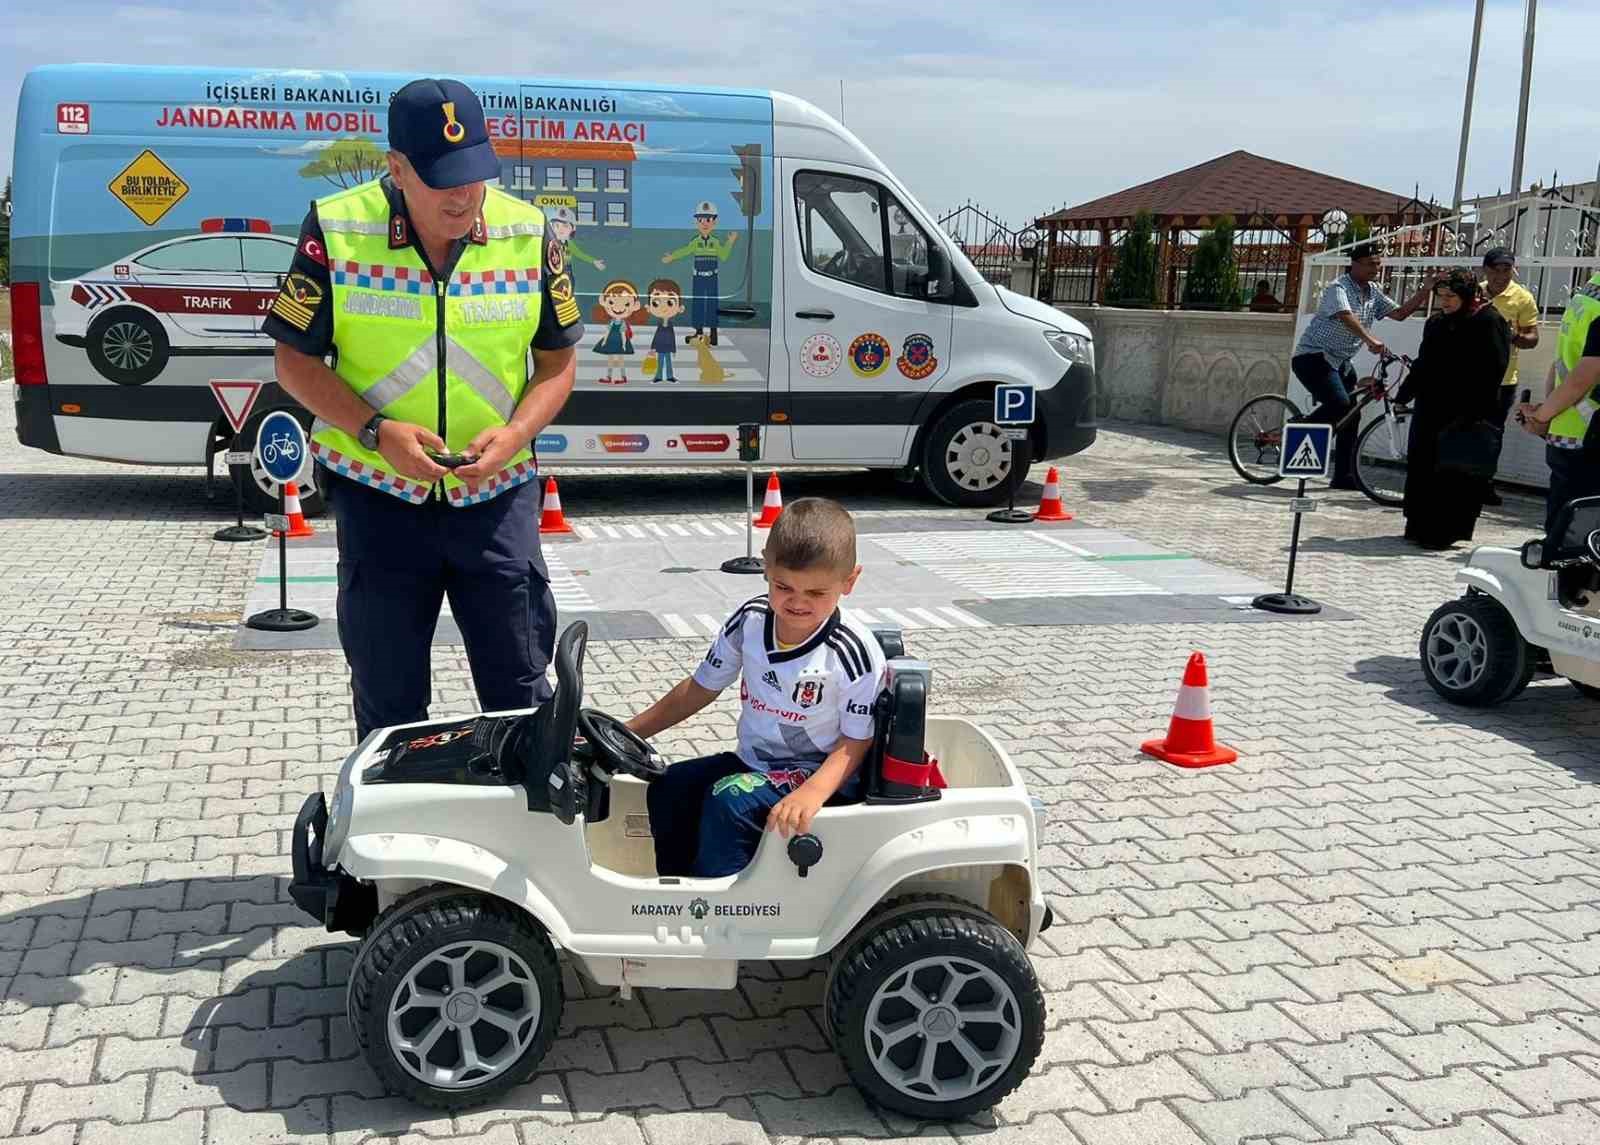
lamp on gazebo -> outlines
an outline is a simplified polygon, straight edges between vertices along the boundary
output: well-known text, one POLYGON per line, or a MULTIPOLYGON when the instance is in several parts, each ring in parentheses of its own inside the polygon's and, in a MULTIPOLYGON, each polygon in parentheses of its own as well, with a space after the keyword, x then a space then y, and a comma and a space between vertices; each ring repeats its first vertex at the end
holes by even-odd
POLYGON ((1333 249, 1340 245, 1340 240, 1349 228, 1350 219, 1347 213, 1341 209, 1335 208, 1324 213, 1320 221, 1321 228, 1325 236, 1325 249, 1333 249))

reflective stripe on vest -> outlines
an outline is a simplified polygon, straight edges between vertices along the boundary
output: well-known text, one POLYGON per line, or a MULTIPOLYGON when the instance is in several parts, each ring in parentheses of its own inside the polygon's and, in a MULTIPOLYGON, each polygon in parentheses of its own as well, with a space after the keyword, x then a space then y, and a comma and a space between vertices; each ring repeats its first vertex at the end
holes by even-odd
MULTIPOLYGON (((1555 363, 1557 386, 1564 384, 1582 357, 1591 326, 1600 316, 1600 273, 1596 273, 1584 287, 1574 294, 1563 316, 1555 363)), ((1585 442, 1600 406, 1600 385, 1552 420, 1548 431, 1550 444, 1563 448, 1581 447, 1585 442)))
MULTIPOLYGON (((485 243, 467 243, 448 281, 434 279, 414 246, 389 249, 390 202, 380 183, 374 181, 318 201, 317 210, 324 233, 332 293, 336 372, 373 410, 438 432, 451 452, 461 452, 484 430, 508 423, 527 387, 527 355, 540 318, 543 217, 536 209, 491 187, 483 206, 485 243)), ((431 488, 388 472, 386 460, 337 427, 319 420, 313 427, 312 452, 322 464, 348 477, 415 503, 426 499, 431 488)), ((452 471, 438 483, 452 505, 474 505, 536 477, 532 452, 523 448, 500 471, 481 480, 475 494, 452 471)))

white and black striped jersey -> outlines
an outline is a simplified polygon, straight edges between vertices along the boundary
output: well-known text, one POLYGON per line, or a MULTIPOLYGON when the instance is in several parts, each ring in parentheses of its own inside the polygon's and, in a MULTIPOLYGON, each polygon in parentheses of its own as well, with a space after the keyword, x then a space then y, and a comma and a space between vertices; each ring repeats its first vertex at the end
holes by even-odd
POLYGON ((837 609, 804 643, 786 650, 779 647, 772 607, 765 595, 747 601, 730 616, 694 673, 694 681, 709 690, 721 691, 742 675, 737 754, 748 767, 764 772, 788 769, 814 771, 843 738, 870 739, 874 733, 872 706, 884 683, 885 657, 873 633, 859 621, 842 617, 837 609))

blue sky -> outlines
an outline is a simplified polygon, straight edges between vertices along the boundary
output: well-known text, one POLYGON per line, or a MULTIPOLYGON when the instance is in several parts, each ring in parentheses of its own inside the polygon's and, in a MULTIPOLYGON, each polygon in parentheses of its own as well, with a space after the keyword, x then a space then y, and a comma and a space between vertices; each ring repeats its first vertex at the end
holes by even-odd
MULTIPOLYGON (((1061 0, 991 0, 927 15, 923 5, 886 0, 678 3, 624 6, 463 0, 407 5, 394 0, 259 0, 247 5, 60 0, 10 5, 0 33, 0 168, 9 169, 16 94, 25 70, 43 63, 89 61, 536 75, 779 88, 839 114, 842 79, 845 122, 935 211, 972 199, 1015 222, 1241 148, 1389 189, 1449 198, 1453 182, 1473 0, 1440 0, 1393 7, 1291 4, 1272 0, 1148 0, 1137 8, 1061 0)), ((1600 117, 1572 94, 1593 85, 1594 23, 1582 10, 1594 0, 1545 0, 1540 7, 1525 178, 1592 179, 1600 156, 1600 117)), ((1521 2, 1489 4, 1467 174, 1467 194, 1491 193, 1509 183, 1521 49, 1521 2)))

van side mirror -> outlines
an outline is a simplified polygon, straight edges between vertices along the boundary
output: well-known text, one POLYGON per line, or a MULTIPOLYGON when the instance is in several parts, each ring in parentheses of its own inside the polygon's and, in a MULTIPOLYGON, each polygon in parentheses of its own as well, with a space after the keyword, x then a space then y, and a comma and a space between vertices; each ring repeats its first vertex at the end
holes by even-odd
POLYGON ((954 270, 953 265, 947 253, 941 245, 934 243, 928 245, 928 275, 926 281, 926 296, 931 301, 943 301, 954 297, 954 270))

